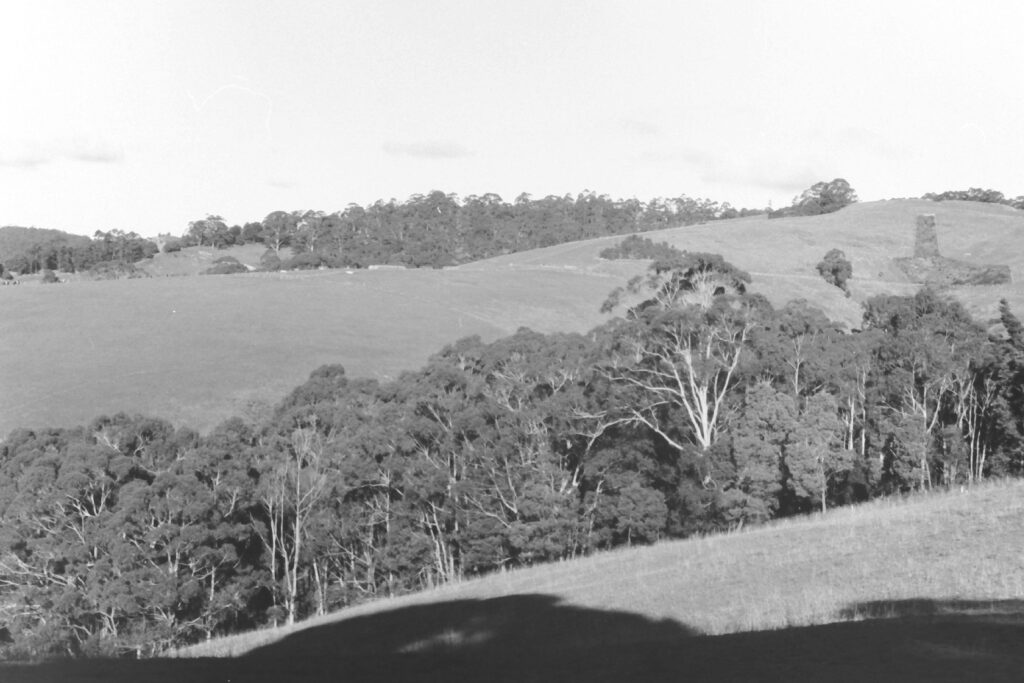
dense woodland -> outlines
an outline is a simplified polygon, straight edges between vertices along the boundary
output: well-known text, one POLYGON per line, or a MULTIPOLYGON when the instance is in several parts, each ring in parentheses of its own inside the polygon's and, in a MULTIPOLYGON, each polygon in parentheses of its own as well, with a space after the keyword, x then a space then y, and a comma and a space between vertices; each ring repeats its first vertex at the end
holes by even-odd
POLYGON ((264 417, 231 418, 204 436, 153 417, 114 415, 74 428, 13 431, 0 446, 0 620, 8 630, 7 656, 151 653, 242 629, 285 623, 378 596, 407 592, 487 572, 580 556, 601 549, 728 529, 874 497, 1023 473, 1024 463, 1024 325, 1002 304, 1003 335, 990 337, 958 304, 926 288, 912 297, 880 296, 867 301, 861 330, 844 333, 804 301, 777 310, 746 289, 751 277, 715 254, 676 254, 653 263, 646 275, 611 293, 605 307, 619 315, 587 334, 539 334, 526 329, 492 343, 466 338, 439 351, 424 368, 387 383, 347 377, 342 366, 322 366, 264 417))
POLYGON ((0 275, 11 277, 13 272, 23 275, 47 271, 58 271, 70 273, 88 271, 99 277, 116 277, 132 272, 131 264, 151 257, 158 252, 156 243, 133 232, 126 233, 120 230, 98 231, 90 238, 54 230, 8 226, 0 229, 0 275))

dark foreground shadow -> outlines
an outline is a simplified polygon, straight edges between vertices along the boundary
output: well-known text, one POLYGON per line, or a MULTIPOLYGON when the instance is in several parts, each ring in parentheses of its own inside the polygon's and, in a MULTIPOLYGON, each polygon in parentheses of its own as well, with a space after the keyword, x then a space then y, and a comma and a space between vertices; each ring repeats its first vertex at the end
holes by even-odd
POLYGON ((1024 605, 1020 600, 990 603, 918 600, 850 605, 845 614, 860 621, 813 627, 709 637, 671 620, 653 621, 634 614, 574 607, 544 595, 522 595, 485 600, 463 600, 402 608, 311 627, 236 659, 56 662, 37 666, 0 667, 0 681, 142 681, 186 683, 223 682, 280 683, 284 681, 589 681, 927 681, 1024 681, 1024 605))

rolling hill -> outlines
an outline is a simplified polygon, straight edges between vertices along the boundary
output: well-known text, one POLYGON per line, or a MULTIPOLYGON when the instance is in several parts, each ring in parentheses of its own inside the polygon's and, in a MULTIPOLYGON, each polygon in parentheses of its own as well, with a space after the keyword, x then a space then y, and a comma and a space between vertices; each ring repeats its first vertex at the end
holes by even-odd
POLYGON ((739 533, 623 549, 578 560, 496 574, 426 592, 365 604, 288 628, 243 634, 204 643, 177 654, 178 659, 137 662, 91 661, 0 669, 5 680, 172 680, 185 676, 197 681, 374 680, 670 680, 989 681, 1018 680, 1024 669, 1019 643, 1024 631, 1024 584, 1019 573, 1024 536, 1024 483, 989 484, 974 489, 883 500, 803 518, 785 520, 739 533))
MULTIPOLYGON (((58 286, 25 286, 0 289, 0 435, 17 427, 64 426, 87 421, 100 414, 120 411, 148 413, 205 431, 229 415, 259 410, 277 400, 323 363, 342 363, 351 375, 389 378, 418 367, 446 343, 474 333, 489 341, 525 326, 541 331, 587 331, 607 318, 597 311, 610 290, 647 267, 645 261, 601 261, 598 252, 622 238, 615 237, 560 245, 440 270, 323 271, 195 277, 163 277, 126 281, 74 281, 58 286)), ((770 220, 757 216, 644 234, 691 251, 716 251, 754 276, 752 288, 779 306, 794 298, 806 298, 849 327, 860 323, 860 302, 880 292, 907 294, 916 289, 890 259, 912 254, 915 216, 934 212, 942 254, 973 263, 1010 265, 1014 285, 958 288, 953 291, 982 321, 995 317, 999 298, 1006 296, 1017 311, 1024 309, 1024 213, 1008 207, 981 203, 895 200, 859 204, 825 216, 770 220), (816 275, 815 264, 832 247, 843 249, 854 266, 851 299, 816 275)), ((159 274, 183 274, 196 268, 190 256, 186 264, 157 263, 159 274)))

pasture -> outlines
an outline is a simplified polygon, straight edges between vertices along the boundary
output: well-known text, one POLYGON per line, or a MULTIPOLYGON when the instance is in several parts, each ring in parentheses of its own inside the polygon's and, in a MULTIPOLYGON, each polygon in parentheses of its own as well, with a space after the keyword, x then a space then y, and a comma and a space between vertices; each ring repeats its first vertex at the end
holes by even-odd
POLYGON ((343 270, 108 281, 78 281, 62 285, 10 287, 0 303, 0 434, 18 427, 67 426, 84 422, 101 414, 122 411, 154 415, 204 431, 224 418, 276 402, 320 365, 340 362, 351 375, 393 378, 402 371, 417 368, 446 343, 475 333, 489 341, 525 326, 542 331, 584 331, 601 322, 600 303, 617 281, 603 276, 554 271, 540 271, 527 278, 514 271, 464 273, 457 271, 345 271, 343 270))

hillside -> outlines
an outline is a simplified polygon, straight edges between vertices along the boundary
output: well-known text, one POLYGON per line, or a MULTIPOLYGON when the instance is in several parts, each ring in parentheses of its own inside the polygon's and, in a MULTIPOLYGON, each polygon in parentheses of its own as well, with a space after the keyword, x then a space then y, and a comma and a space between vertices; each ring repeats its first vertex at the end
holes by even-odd
MULTIPOLYGON (((417 368, 445 343, 475 333, 490 341, 525 325, 539 331, 585 331, 607 319, 597 311, 610 290, 646 268, 644 261, 601 261, 598 252, 622 238, 605 238, 509 255, 443 270, 323 271, 95 282, 74 281, 58 287, 14 286, 0 292, 0 435, 18 426, 68 425, 117 411, 147 412, 205 431, 228 416, 274 402, 322 363, 342 363, 353 376, 395 377, 403 370, 417 368)), ((912 253, 915 215, 934 212, 942 254, 970 262, 1009 264, 1016 282, 1006 287, 962 287, 953 291, 983 320, 993 318, 999 298, 1005 296, 1016 310, 1024 310, 1024 229, 1024 213, 1004 206, 978 203, 897 200, 854 205, 831 215, 787 219, 745 218, 648 233, 649 238, 689 250, 718 252, 753 275, 752 291, 763 293, 776 305, 804 297, 850 327, 860 323, 860 302, 880 292, 907 294, 917 289, 890 261, 912 253), (834 246, 844 250, 854 267, 850 299, 820 279, 813 266, 834 246)), ((202 259, 190 251, 153 261, 160 274, 196 272, 202 259)))
MULTIPOLYGON (((917 289, 893 263, 892 258, 913 255, 915 217, 922 213, 934 213, 941 254, 973 264, 1008 264, 1015 284, 1005 287, 960 287, 950 290, 982 321, 995 316, 999 297, 1006 296, 1016 310, 1024 309, 1024 252, 1017 245, 1024 246, 1024 212, 1004 205, 959 201, 891 200, 854 204, 834 213, 811 217, 770 219, 760 216, 644 233, 652 242, 664 241, 682 250, 716 252, 753 276, 752 290, 764 294, 777 306, 797 298, 807 298, 834 319, 855 327, 860 321, 859 303, 879 293, 908 294, 917 289), (820 278, 814 267, 831 247, 842 249, 853 265, 850 300, 820 278)), ((596 257, 602 249, 617 243, 621 238, 609 237, 514 254, 459 267, 463 270, 506 268, 528 271, 545 268, 575 268, 591 272, 603 270, 596 257)))
POLYGON ((565 606, 633 613, 652 620, 673 620, 695 634, 715 635, 815 625, 883 616, 897 616, 908 603, 930 603, 1024 601, 1024 588, 1017 569, 1024 543, 1024 482, 989 484, 973 491, 923 495, 907 499, 886 499, 808 517, 786 519, 740 533, 704 537, 608 552, 584 559, 497 574, 424 593, 359 606, 288 629, 240 635, 193 647, 182 654, 190 656, 236 656, 281 640, 290 633, 391 610, 461 600, 485 600, 540 593, 565 606))
POLYGON ((201 275, 212 266, 217 259, 224 257, 233 257, 243 264, 255 270, 260 266, 260 259, 267 248, 263 245, 254 243, 220 249, 214 249, 210 247, 188 247, 175 252, 159 253, 137 265, 151 277, 190 276, 201 275))
POLYGON ((732 534, 615 551, 579 560, 494 575, 424 593, 364 605, 285 629, 244 634, 203 644, 178 654, 182 657, 230 657, 130 663, 85 662, 3 670, 5 680, 42 680, 45 675, 80 681, 101 675, 107 680, 169 680, 186 674, 196 680, 218 680, 236 675, 250 681, 328 680, 345 671, 347 680, 683 680, 1017 680, 1024 667, 1018 644, 1024 632, 1024 591, 1019 572, 1024 535, 1024 483, 990 484, 973 490, 885 500, 732 534))

